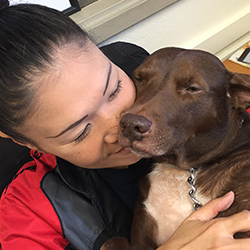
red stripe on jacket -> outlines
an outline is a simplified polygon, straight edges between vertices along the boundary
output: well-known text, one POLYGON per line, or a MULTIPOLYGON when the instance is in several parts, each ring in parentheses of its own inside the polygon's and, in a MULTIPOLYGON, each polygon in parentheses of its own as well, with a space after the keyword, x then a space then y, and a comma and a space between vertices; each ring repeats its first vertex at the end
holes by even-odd
POLYGON ((14 250, 18 249, 31 250, 46 250, 50 249, 57 250, 65 249, 68 244, 67 240, 63 238, 63 235, 60 222, 52 206, 40 188, 40 183, 45 174, 56 166, 56 160, 55 156, 48 154, 42 154, 40 158, 37 156, 35 151, 31 150, 31 155, 34 160, 25 164, 18 172, 16 176, 11 183, 3 193, 0 203, 0 241, 2 245, 2 250, 14 250))

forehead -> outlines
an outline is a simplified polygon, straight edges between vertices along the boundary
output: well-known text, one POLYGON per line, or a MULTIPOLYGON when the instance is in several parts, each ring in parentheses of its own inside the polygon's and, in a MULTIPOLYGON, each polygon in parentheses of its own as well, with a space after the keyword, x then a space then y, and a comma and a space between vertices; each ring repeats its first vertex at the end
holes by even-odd
POLYGON ((75 121, 77 114, 72 113, 73 110, 77 109, 80 104, 83 110, 88 108, 99 95, 102 94, 106 70, 110 62, 94 44, 90 44, 87 49, 84 49, 73 47, 64 48, 58 51, 55 55, 55 60, 50 70, 41 76, 33 82, 34 86, 34 106, 32 114, 26 122, 24 128, 37 128, 37 132, 48 133, 52 133, 56 130, 60 129, 64 122, 70 123, 71 121, 75 121))

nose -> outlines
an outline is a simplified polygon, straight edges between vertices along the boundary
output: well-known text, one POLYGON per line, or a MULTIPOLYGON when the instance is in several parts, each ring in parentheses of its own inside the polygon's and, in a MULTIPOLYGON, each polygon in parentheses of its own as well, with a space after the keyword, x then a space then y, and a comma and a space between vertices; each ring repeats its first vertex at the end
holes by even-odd
POLYGON ((136 115, 135 115, 128 113, 121 118, 120 125, 121 130, 124 137, 128 138, 131 142, 135 140, 139 141, 142 140, 143 136, 143 134, 149 131, 152 123, 146 118, 142 116, 136 115))

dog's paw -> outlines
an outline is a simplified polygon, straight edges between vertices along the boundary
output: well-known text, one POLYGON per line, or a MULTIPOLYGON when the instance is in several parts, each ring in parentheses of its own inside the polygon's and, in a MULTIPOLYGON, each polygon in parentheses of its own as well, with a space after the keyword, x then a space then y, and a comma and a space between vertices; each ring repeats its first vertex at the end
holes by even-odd
POLYGON ((115 237, 108 240, 108 241, 104 243, 100 249, 101 250, 129 250, 131 249, 129 243, 127 239, 122 237, 115 237))

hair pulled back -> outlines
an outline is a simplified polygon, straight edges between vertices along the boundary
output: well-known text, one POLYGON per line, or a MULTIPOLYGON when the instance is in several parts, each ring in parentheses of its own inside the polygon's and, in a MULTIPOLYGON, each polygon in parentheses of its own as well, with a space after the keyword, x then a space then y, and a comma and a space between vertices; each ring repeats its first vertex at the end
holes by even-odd
POLYGON ((14 139, 20 142, 30 142, 29 139, 22 135, 18 131, 18 127, 23 124, 32 111, 32 107, 34 103, 34 87, 32 87, 32 78, 46 71, 53 62, 53 57, 57 49, 65 45, 71 43, 84 47, 88 37, 84 31, 68 17, 62 13, 58 11, 44 6, 31 4, 21 4, 8 7, 8 1, 0 0, 0 94, 0 131, 10 136, 14 139))

